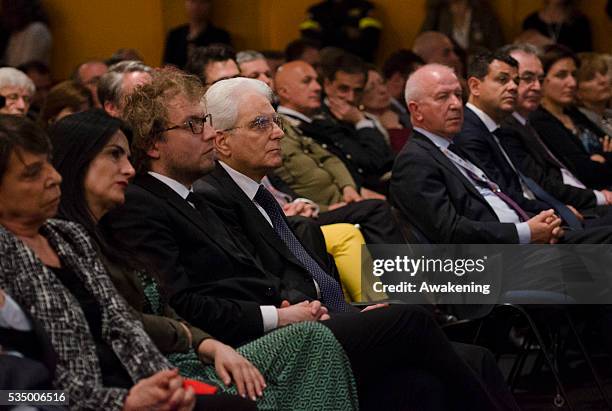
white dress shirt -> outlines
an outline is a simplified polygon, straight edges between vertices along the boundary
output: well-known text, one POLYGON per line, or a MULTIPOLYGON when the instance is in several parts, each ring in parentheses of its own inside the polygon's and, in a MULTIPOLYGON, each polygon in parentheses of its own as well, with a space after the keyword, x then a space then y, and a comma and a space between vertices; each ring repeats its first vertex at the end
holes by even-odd
MULTIPOLYGON (((459 166, 449 158, 451 162, 466 178, 484 198, 494 211, 500 222, 505 223, 514 223, 518 234, 520 244, 526 244, 530 242, 531 238, 531 232, 527 222, 521 222, 517 213, 505 202, 499 197, 489 188, 476 183, 463 168, 459 166)), ((449 140, 418 127, 414 127, 414 130, 419 132, 427 137, 431 141, 444 153, 450 144, 449 140)), ((471 164, 474 168, 479 169, 467 160, 463 160, 471 164)), ((484 172, 480 171, 480 174, 486 175, 484 172)))

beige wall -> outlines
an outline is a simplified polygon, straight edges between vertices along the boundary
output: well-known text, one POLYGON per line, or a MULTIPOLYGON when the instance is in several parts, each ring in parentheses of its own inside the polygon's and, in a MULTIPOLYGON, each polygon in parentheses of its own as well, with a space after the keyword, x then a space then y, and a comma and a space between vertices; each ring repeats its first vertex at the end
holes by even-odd
MULTIPOLYGON (((148 64, 157 65, 161 62, 165 34, 168 29, 185 21, 184 0, 43 0, 50 14, 54 39, 52 69, 57 79, 68 76, 76 64, 88 58, 109 56, 119 47, 130 47, 138 49, 148 64)), ((298 26, 305 16, 304 11, 314 0, 215 0, 214 18, 217 23, 231 32, 237 49, 253 48, 258 49, 283 49, 286 43, 298 37, 298 26)), ((424 17, 424 0, 372 0, 377 5, 378 15, 384 25, 379 58, 383 58, 396 48, 410 47, 424 17)), ((501 23, 505 36, 509 39, 518 34, 523 17, 540 7, 540 0, 491 0, 501 23)), ((581 2, 581 8, 590 18, 593 29, 596 49, 600 51, 612 52, 612 23, 604 11, 606 0, 586 0, 581 2)))

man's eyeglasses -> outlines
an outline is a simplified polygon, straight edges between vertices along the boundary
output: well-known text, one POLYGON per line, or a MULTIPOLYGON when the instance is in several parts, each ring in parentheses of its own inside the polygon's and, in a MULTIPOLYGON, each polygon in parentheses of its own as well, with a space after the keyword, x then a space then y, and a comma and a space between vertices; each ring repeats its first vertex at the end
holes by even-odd
POLYGON ((163 132, 178 129, 190 130, 194 134, 201 134, 203 131, 205 125, 207 121, 212 128, 212 116, 210 113, 200 117, 193 117, 189 119, 180 125, 176 125, 166 128, 162 130, 163 132))
POLYGON ((545 76, 544 74, 539 75, 528 73, 524 74, 519 77, 520 82, 522 82, 528 85, 535 83, 537 81, 541 84, 544 82, 545 76))
POLYGON ((242 128, 246 128, 250 129, 254 131, 265 132, 269 132, 273 129, 273 125, 276 124, 279 128, 283 129, 283 120, 278 114, 274 114, 269 116, 263 115, 258 116, 253 120, 245 126, 241 126, 231 127, 222 131, 230 131, 236 129, 242 128))

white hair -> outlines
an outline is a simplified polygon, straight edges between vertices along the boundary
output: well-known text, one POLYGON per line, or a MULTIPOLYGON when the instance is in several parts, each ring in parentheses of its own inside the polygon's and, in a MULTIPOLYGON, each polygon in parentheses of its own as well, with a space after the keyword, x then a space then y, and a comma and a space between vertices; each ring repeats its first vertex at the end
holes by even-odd
POLYGON ((448 66, 436 63, 432 63, 423 66, 414 71, 408 78, 405 87, 405 91, 404 93, 406 105, 411 101, 417 101, 423 98, 424 88, 423 81, 423 77, 427 74, 434 72, 438 72, 442 71, 449 72, 456 76, 454 70, 448 66))
POLYGON ((18 87, 26 89, 32 95, 35 91, 35 86, 31 79, 27 75, 21 71, 11 67, 4 67, 0 69, 0 88, 9 87, 18 87))
POLYGON ((257 51, 251 50, 244 50, 246 51, 241 51, 237 53, 236 57, 236 61, 238 65, 252 61, 257 60, 266 60, 265 56, 261 53, 257 51))
POLYGON ((212 116, 214 129, 223 130, 231 128, 236 124, 238 115, 238 106, 244 96, 252 94, 256 94, 265 97, 268 101, 272 102, 272 90, 263 82, 255 79, 238 77, 219 81, 212 85, 207 91, 204 97, 208 111, 212 116))

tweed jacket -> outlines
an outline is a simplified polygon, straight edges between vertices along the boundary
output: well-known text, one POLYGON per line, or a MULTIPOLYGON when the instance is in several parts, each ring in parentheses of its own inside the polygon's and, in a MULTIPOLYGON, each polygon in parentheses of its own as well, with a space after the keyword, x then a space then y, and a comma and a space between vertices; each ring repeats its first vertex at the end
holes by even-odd
MULTIPOLYGON (((94 341, 79 303, 54 275, 21 240, 0 225, 0 287, 4 289, 27 311, 38 320, 47 333, 58 356, 58 360, 54 382, 55 388, 68 391, 70 410, 121 410, 128 391, 124 389, 104 387, 94 341)), ((74 223, 58 220, 49 220, 41 228, 41 233, 57 253, 66 269, 71 270, 80 278, 87 289, 100 304, 102 317, 102 338, 113 350, 133 380, 137 381, 171 366, 142 329, 142 325, 131 315, 128 306, 113 286, 107 273, 94 250, 90 239, 81 227, 74 223)))

